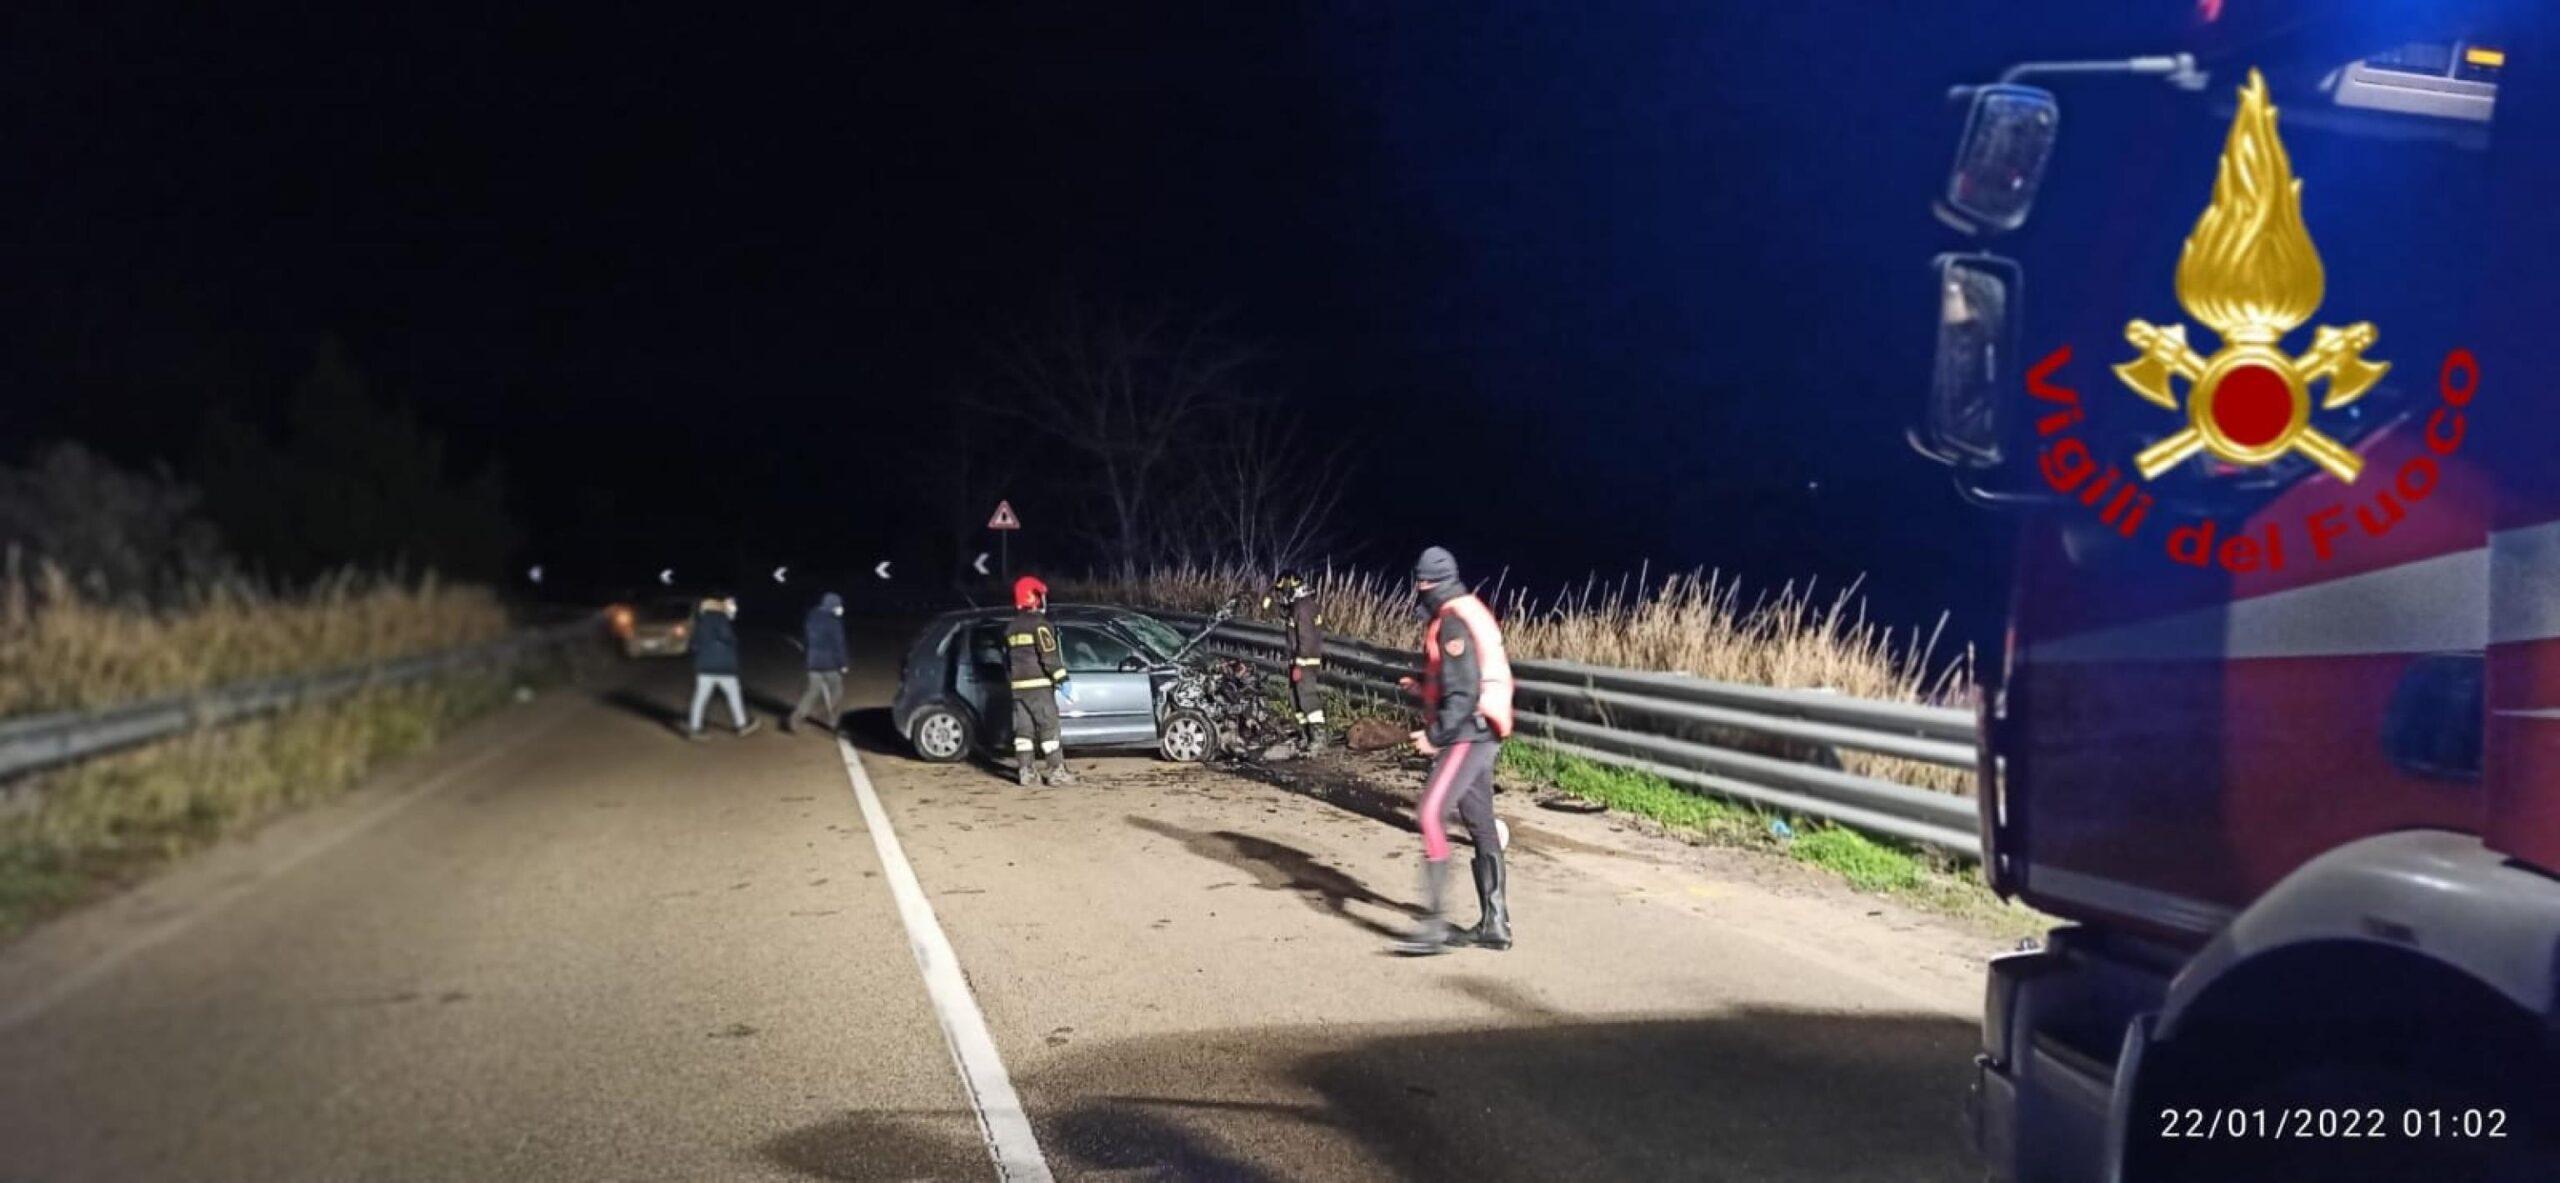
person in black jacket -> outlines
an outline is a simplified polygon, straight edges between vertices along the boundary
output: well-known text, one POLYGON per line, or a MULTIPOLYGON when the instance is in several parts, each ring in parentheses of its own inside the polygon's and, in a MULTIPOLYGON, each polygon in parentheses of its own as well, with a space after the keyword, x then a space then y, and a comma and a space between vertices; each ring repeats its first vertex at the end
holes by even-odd
POLYGON ((1460 581, 1456 560, 1444 549, 1432 546, 1421 553, 1414 569, 1414 586, 1431 616, 1423 638, 1424 676, 1414 687, 1422 698, 1424 727, 1410 736, 1417 752, 1434 759, 1424 795, 1417 809, 1425 847, 1425 909, 1421 926, 1396 944, 1396 951, 1410 955, 1434 955, 1457 943, 1498 951, 1512 947, 1506 894, 1503 829, 1493 810, 1493 773, 1502 740, 1511 734, 1514 725, 1512 675, 1500 626, 1487 606, 1460 581), (1474 850, 1473 868, 1481 915, 1473 929, 1452 931, 1443 914, 1447 864, 1452 852, 1447 823, 1452 813, 1465 821, 1474 850))
POLYGON ((807 677, 806 689, 790 715, 782 723, 785 732, 793 732, 803 716, 814 718, 831 732, 838 721, 844 674, 849 670, 849 651, 843 623, 843 600, 837 593, 827 592, 804 619, 803 644, 807 677), (820 717, 812 712, 822 704, 825 714, 820 717))
POLYGON ((739 676, 739 650, 733 620, 737 610, 735 599, 722 596, 702 600, 690 627, 690 647, 696 675, 694 692, 688 718, 687 737, 701 739, 704 711, 715 688, 724 694, 737 735, 744 737, 760 727, 760 721, 749 718, 744 707, 739 676))
POLYGON ((1300 727, 1302 750, 1312 753, 1321 746, 1326 720, 1322 692, 1321 672, 1323 661, 1323 618, 1313 590, 1295 571, 1282 571, 1262 601, 1266 611, 1280 605, 1288 609, 1287 642, 1291 663, 1288 676, 1293 710, 1300 727))

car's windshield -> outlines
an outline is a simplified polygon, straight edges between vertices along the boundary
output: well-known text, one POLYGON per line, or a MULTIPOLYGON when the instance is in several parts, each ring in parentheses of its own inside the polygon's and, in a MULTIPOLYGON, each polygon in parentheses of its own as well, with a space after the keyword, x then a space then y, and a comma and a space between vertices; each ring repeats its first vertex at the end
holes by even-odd
POLYGON ((670 598, 653 601, 644 607, 644 616, 653 621, 681 621, 691 619, 696 605, 690 600, 670 598))
POLYGON ((1135 613, 1125 613, 1114 618, 1122 627, 1138 638, 1157 660, 1168 659, 1181 648, 1185 640, 1184 636, 1162 622, 1151 617, 1135 613))

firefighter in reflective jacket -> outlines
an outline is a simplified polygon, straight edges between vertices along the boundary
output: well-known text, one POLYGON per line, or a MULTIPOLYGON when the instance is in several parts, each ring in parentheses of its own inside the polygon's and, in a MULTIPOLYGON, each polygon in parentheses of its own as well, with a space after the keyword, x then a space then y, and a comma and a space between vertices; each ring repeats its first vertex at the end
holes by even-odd
POLYGON ((1291 663, 1289 676, 1292 707, 1300 729, 1303 749, 1312 752, 1321 745, 1326 721, 1322 694, 1321 671, 1323 660, 1323 619, 1312 588, 1295 571, 1282 571, 1261 603, 1266 612, 1278 605, 1288 609, 1287 640, 1291 663))
POLYGON ((1050 785, 1072 784, 1075 779, 1066 767, 1061 739, 1058 694, 1067 688, 1068 678, 1055 632, 1046 615, 1048 587, 1041 579, 1026 575, 1015 581, 1013 598, 1016 610, 1006 628, 1006 656, 1012 704, 1013 746, 1017 761, 1016 782, 1025 788, 1033 785, 1035 749, 1047 766, 1041 780, 1050 785))
POLYGON ((1425 914, 1419 929, 1397 943, 1397 951, 1411 955, 1435 955, 1454 943, 1501 951, 1512 946, 1505 896, 1504 829, 1493 813, 1493 772, 1501 742, 1513 729, 1511 672, 1499 627, 1487 606, 1460 582, 1457 564, 1448 551, 1434 546, 1422 552, 1414 570, 1415 587, 1431 614, 1424 636, 1425 674, 1419 689, 1424 708, 1424 729, 1411 734, 1416 750, 1434 759, 1418 812, 1425 846, 1425 914), (1465 820, 1474 849, 1473 868, 1481 915, 1474 928, 1453 931, 1444 918, 1443 903, 1450 844, 1446 826, 1452 812, 1465 820))

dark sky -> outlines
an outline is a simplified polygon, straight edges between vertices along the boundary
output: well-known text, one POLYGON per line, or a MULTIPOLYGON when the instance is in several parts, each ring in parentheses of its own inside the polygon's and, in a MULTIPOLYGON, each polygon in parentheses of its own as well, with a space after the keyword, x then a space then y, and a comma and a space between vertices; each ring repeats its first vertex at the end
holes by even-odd
POLYGON ((204 403, 277 401, 325 334, 339 337, 375 384, 413 403, 469 457, 498 456, 541 553, 596 554, 652 571, 661 552, 851 566, 924 545, 892 441, 927 426, 987 335, 1067 289, 1230 309, 1230 325, 1274 350, 1270 375, 1326 430, 1367 441, 1349 526, 1365 557, 1398 565, 1426 541, 1543 581, 1634 567, 1724 566, 1759 584, 1865 575, 1886 616, 1907 623, 1952 607, 1979 629, 1997 610, 2001 525, 1956 503, 1941 472, 1900 443, 1927 376, 1931 254, 1959 245, 1926 212, 1958 129, 1940 94, 2022 54, 2142 50, 2085 18, 2066 31, 2029 24, 2044 6, 1963 0, 1949 4, 1425 4, 892 6, 820 17, 636 5, 486 18, 439 7, 327 6, 323 15, 13 13, 0 85, 10 111, 0 370, 11 442, 72 434, 130 457, 183 458, 204 403), (639 533, 601 542, 600 516, 639 533))

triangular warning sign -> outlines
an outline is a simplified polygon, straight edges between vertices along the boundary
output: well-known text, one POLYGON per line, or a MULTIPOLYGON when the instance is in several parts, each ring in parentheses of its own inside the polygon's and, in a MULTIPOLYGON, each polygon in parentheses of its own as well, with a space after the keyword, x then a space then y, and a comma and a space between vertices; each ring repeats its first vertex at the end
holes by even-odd
POLYGON ((987 528, 994 530, 1018 530, 1022 527, 1020 521, 1008 500, 1001 500, 989 520, 987 528))

